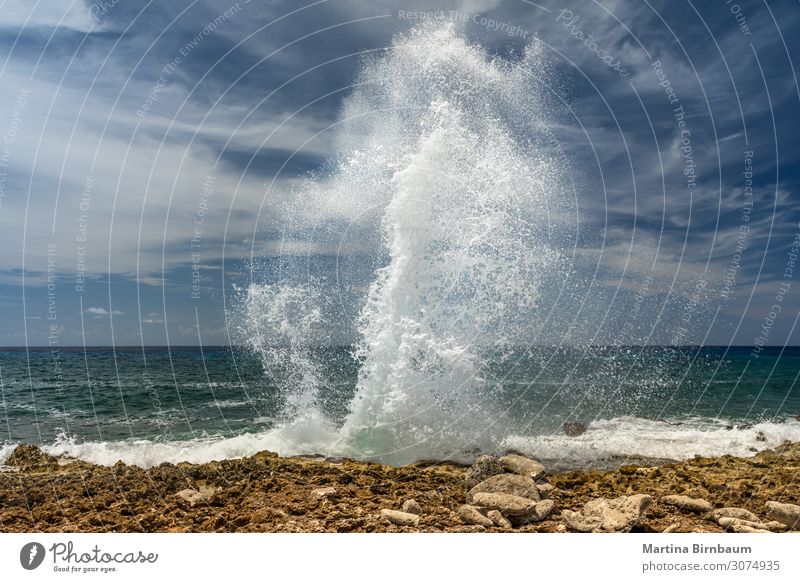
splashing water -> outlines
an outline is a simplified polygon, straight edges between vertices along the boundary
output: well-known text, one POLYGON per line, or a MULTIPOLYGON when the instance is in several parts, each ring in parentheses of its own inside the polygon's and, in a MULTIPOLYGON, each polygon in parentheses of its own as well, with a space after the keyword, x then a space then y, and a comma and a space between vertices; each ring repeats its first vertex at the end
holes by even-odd
MULTIPOLYGON (((451 25, 425 26, 397 39, 383 58, 367 62, 343 111, 343 128, 336 140, 339 156, 328 179, 305 184, 295 214, 295 232, 303 232, 303 223, 312 224, 316 237, 342 237, 342 230, 364 232, 377 227, 385 256, 385 264, 374 272, 356 322, 358 335, 355 356, 361 364, 355 396, 334 444, 324 443, 324 449, 398 464, 426 457, 464 456, 464 452, 496 448, 506 433, 502 411, 492 394, 496 388, 485 373, 486 356, 530 342, 541 283, 560 264, 559 255, 551 246, 550 233, 562 209, 558 192, 562 172, 545 146, 552 138, 537 115, 547 105, 533 72, 542 69, 537 54, 530 49, 518 60, 493 59, 458 36, 451 25)), ((328 290, 253 284, 246 293, 246 321, 275 330, 290 341, 288 350, 252 341, 268 369, 284 370, 291 389, 303 397, 290 401, 296 418, 313 409, 314 388, 323 381, 301 345, 307 336, 286 331, 317 327, 322 318, 317 304, 328 290)))

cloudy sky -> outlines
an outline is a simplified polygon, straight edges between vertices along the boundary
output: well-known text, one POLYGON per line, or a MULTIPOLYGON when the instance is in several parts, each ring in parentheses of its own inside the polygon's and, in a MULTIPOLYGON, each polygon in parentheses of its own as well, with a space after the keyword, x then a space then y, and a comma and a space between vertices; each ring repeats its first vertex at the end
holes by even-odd
POLYGON ((685 340, 710 344, 799 343, 800 281, 794 281, 793 244, 800 232, 800 131, 800 87, 797 82, 799 12, 795 3, 608 0, 594 2, 469 0, 403 2, 240 0, 160 2, 140 0, 4 0, 0 10, 0 345, 46 345, 54 337, 59 345, 216 344, 229 342, 225 318, 236 289, 255 277, 269 279, 278 256, 296 253, 323 276, 334 260, 360 257, 351 286, 357 296, 381 258, 363 259, 369 240, 358 247, 298 244, 285 213, 310 176, 321 175, 337 155, 337 124, 365 58, 380 58, 397 34, 430 19, 457 20, 459 34, 484 49, 487 58, 513 61, 533 45, 543 54, 553 103, 550 125, 565 154, 577 191, 575 240, 566 252, 589 277, 574 277, 572 299, 593 296, 592 310, 610 314, 606 321, 580 319, 596 341, 682 340, 680 320, 693 323, 685 340), (620 332, 619 321, 638 299, 661 320, 659 334, 620 332))

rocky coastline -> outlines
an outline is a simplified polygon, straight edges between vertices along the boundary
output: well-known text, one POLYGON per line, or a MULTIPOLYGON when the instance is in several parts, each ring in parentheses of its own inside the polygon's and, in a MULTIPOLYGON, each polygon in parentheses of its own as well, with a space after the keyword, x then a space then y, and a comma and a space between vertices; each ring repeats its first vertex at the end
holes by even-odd
POLYGON ((198 464, 165 464, 146 469, 119 463, 108 468, 73 459, 51 457, 33 445, 19 445, 0 470, 0 532, 626 532, 723 532, 774 533, 800 530, 800 443, 788 444, 748 457, 695 458, 684 462, 625 464, 612 470, 549 471, 545 464, 512 452, 497 457, 481 456, 470 466, 441 463, 421 463, 400 467, 350 460, 307 457, 284 458, 267 451, 246 458, 198 464))

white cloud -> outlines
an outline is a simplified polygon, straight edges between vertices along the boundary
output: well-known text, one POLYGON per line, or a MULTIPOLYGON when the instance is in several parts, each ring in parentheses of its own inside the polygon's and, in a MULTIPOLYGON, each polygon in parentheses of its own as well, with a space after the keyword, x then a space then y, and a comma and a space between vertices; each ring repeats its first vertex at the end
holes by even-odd
POLYGON ((0 21, 0 28, 33 27, 45 27, 49 28, 62 27, 71 29, 80 32, 87 32, 99 29, 99 23, 90 15, 89 8, 83 0, 51 0, 35 3, 25 0, 7 0, 2 5, 2 17, 0 21))

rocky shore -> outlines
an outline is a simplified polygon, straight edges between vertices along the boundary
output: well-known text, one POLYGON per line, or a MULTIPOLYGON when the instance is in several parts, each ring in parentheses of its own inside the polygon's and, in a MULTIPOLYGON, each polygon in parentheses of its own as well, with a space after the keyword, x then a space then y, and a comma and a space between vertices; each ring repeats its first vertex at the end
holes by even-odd
POLYGON ((247 458, 201 464, 164 464, 146 470, 120 463, 108 468, 73 459, 51 457, 33 445, 20 445, 0 469, 0 532, 15 532, 485 532, 780 532, 800 530, 800 442, 747 457, 696 458, 681 463, 624 465, 614 470, 552 472, 540 462, 512 453, 497 457, 481 456, 469 467, 435 462, 393 467, 344 459, 286 458, 265 451, 247 458))

